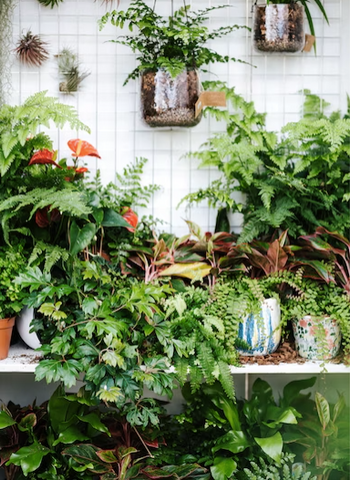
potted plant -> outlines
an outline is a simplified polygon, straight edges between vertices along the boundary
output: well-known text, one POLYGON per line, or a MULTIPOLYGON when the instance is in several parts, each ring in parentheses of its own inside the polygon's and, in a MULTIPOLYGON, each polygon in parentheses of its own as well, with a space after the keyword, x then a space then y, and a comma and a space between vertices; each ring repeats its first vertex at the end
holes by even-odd
POLYGON ((5 359, 8 355, 12 332, 13 327, 15 322, 15 318, 22 308, 26 293, 17 285, 14 282, 15 277, 23 271, 27 265, 27 261, 23 253, 23 246, 19 244, 16 248, 4 247, 0 247, 0 332, 0 360, 5 359))
MULTIPOLYGON (((305 44, 304 19, 304 11, 306 13, 311 33, 314 37, 315 33, 312 16, 309 9, 307 0, 267 0, 267 4, 262 6, 255 3, 253 10, 253 44, 256 51, 263 52, 293 53, 302 51, 305 44)), ((316 0, 317 6, 321 11, 325 20, 329 23, 328 18, 322 3, 320 0, 316 0)))
POLYGON ((173 126, 193 126, 200 122, 200 115, 195 119, 195 106, 201 91, 201 85, 197 71, 204 66, 216 62, 224 63, 237 60, 221 54, 205 46, 207 42, 224 36, 241 27, 235 25, 223 27, 210 31, 206 24, 210 12, 217 9, 227 7, 227 5, 217 6, 197 11, 191 11, 188 5, 182 7, 166 20, 142 0, 132 0, 127 10, 108 12, 100 19, 100 29, 109 21, 119 29, 126 25, 132 31, 137 30, 136 35, 125 35, 118 38, 115 42, 126 45, 138 54, 137 59, 138 65, 128 76, 125 83, 132 79, 141 76, 141 103, 142 115, 145 122, 152 127, 173 126))

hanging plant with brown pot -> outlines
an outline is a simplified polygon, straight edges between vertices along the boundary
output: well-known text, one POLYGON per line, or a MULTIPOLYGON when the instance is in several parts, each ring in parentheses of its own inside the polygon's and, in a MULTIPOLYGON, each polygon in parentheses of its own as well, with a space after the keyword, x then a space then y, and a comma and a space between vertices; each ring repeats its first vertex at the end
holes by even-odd
MULTIPOLYGON (((267 4, 262 5, 258 5, 256 0, 253 9, 253 43, 255 50, 259 52, 280 53, 290 53, 301 52, 305 46, 305 40, 304 19, 306 14, 311 34, 314 38, 315 31, 312 17, 306 0, 267 0, 267 4)), ((320 0, 315 0, 317 6, 321 11, 325 20, 329 23, 326 12, 320 0)))
POLYGON ((152 127, 165 126, 194 126, 200 121, 200 117, 195 116, 195 105, 201 93, 201 85, 197 70, 204 70, 204 66, 217 62, 224 63, 231 61, 246 63, 229 56, 220 54, 206 46, 207 42, 225 36, 238 29, 248 27, 235 25, 225 26, 210 31, 206 24, 210 13, 215 10, 228 7, 228 5, 216 6, 197 11, 191 11, 189 5, 185 4, 166 19, 157 13, 142 0, 132 0, 129 7, 126 11, 114 11, 106 13, 100 20, 100 29, 109 22, 118 28, 128 27, 131 32, 135 29, 138 33, 118 37, 114 42, 130 47, 137 54, 136 58, 138 65, 127 77, 125 84, 132 79, 136 79, 141 76, 141 101, 142 115, 146 123, 152 127))

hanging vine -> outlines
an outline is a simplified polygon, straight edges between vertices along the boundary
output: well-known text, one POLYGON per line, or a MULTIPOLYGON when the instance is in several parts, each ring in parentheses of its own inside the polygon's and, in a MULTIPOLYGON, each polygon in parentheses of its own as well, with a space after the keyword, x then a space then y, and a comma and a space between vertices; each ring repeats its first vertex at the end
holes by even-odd
POLYGON ((11 88, 11 51, 13 36, 12 37, 13 29, 13 25, 12 21, 14 9, 17 3, 17 0, 1 0, 0 3, 0 107, 6 102, 11 88))

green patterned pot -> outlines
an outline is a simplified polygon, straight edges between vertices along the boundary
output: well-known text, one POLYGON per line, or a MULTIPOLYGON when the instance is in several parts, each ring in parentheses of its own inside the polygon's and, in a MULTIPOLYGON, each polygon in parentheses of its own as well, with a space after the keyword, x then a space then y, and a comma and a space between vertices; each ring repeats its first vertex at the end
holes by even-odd
POLYGON ((337 321, 326 316, 321 318, 308 315, 298 320, 296 319, 292 320, 292 324, 296 345, 296 350, 301 357, 311 360, 326 360, 334 358, 339 352, 341 344, 341 331, 337 321))

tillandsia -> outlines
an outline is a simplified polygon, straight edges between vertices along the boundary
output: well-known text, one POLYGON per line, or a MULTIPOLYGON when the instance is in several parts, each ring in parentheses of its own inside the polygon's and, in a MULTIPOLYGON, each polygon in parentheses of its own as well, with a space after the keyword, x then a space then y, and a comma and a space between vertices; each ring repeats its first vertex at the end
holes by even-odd
POLYGON ((46 7, 50 7, 53 8, 57 6, 65 0, 38 0, 38 2, 42 5, 46 7))
POLYGON ((41 66, 43 62, 49 58, 49 54, 46 48, 47 42, 41 40, 40 36, 34 34, 28 29, 27 33, 23 34, 20 38, 17 44, 16 50, 16 54, 18 58, 22 63, 27 64, 31 66, 41 66))
POLYGON ((58 66, 59 72, 63 79, 60 83, 59 88, 60 92, 68 94, 73 93, 78 91, 80 85, 84 79, 90 75, 90 72, 84 71, 83 73, 80 68, 80 63, 77 54, 68 48, 64 48, 56 55, 58 66))

